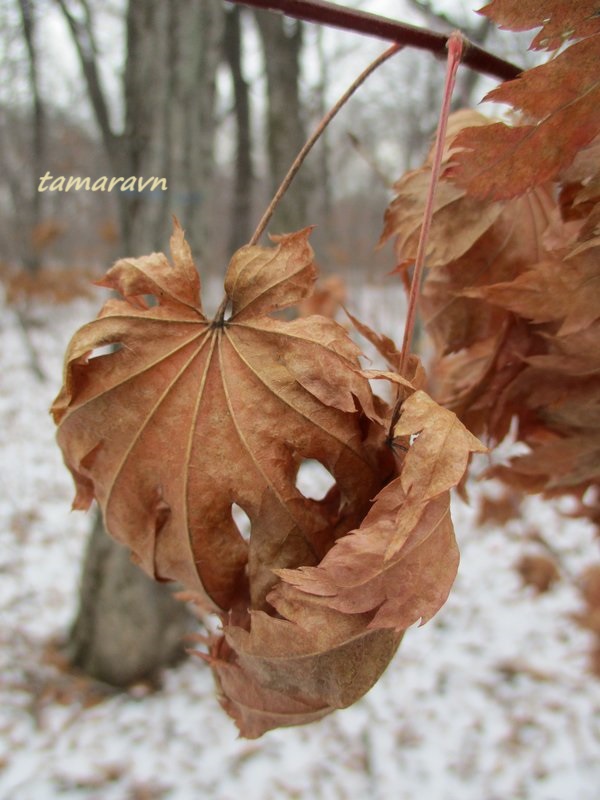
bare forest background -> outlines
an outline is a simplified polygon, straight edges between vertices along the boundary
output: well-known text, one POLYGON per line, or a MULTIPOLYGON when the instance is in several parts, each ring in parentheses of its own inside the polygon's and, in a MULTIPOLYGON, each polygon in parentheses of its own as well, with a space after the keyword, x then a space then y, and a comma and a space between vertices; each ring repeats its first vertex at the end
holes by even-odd
MULTIPOLYGON (((118 257, 166 249, 172 213, 180 218, 204 274, 222 274, 233 249, 246 242, 272 193, 309 132, 359 70, 383 44, 216 0, 161 2, 157 0, 1 0, 0 7, 0 258, 3 270, 36 272, 49 268, 101 270, 118 257), (168 192, 38 192, 39 179, 47 172, 54 176, 167 178, 168 192)), ((391 268, 390 255, 373 253, 392 181, 423 158, 434 132, 444 69, 430 54, 407 49, 381 70, 359 92, 319 142, 269 227, 274 233, 317 224, 313 240, 322 271, 346 273, 358 269, 362 278, 380 278, 391 268)), ((503 38, 471 13, 478 3, 465 0, 440 3, 411 0, 355 0, 345 5, 392 16, 442 32, 459 27, 473 40, 510 59, 518 48, 514 34, 503 38)), ((454 107, 476 104, 489 84, 476 74, 465 70, 455 96, 454 107)))

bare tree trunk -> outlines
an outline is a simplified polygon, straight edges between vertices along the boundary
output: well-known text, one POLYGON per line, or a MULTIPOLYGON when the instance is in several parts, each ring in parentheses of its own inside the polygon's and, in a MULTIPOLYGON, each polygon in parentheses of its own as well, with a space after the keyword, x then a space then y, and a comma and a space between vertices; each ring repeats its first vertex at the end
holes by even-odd
MULTIPOLYGON (((106 99, 100 83, 91 13, 87 0, 58 0, 75 41, 92 105, 114 175, 165 178, 169 190, 140 193, 119 192, 123 255, 141 255, 153 249, 164 249, 171 226, 170 212, 178 214, 196 257, 206 244, 206 217, 213 171, 215 76, 221 53, 221 39, 224 16, 221 0, 171 0, 129 0, 127 15, 127 55, 124 79, 125 109, 125 131, 118 135, 111 126, 106 99)), ((153 679, 161 669, 182 654, 181 640, 191 621, 185 607, 173 598, 170 587, 154 582, 129 560, 129 553, 105 534, 99 514, 85 556, 78 614, 73 625, 67 649, 73 663, 95 677, 121 687, 142 679, 153 679)))
MULTIPOLYGON (((282 16, 265 11, 254 11, 261 39, 266 75, 268 101, 267 122, 267 141, 272 194, 274 193, 306 139, 300 93, 300 57, 302 45, 302 22, 286 20, 282 16)), ((310 185, 308 174, 305 166, 298 174, 294 182, 276 211, 271 228, 273 232, 290 232, 306 225, 310 185)))
POLYGON ((205 253, 208 236, 208 219, 214 175, 215 89, 216 73, 221 54, 224 13, 220 0, 170 0, 130 0, 127 21, 127 40, 128 50, 124 81, 126 114, 123 155, 130 174, 166 178, 168 192, 159 190, 150 198, 138 194, 124 195, 126 204, 122 211, 126 250, 136 254, 163 247, 171 227, 171 213, 180 220, 196 258, 205 253))
POLYGON ((169 211, 178 215, 186 231, 193 252, 200 258, 205 252, 210 236, 209 223, 215 175, 214 158, 216 75, 222 54, 222 40, 224 29, 224 9, 221 0, 177 0, 168 4, 171 11, 171 47, 173 62, 173 99, 169 117, 171 125, 171 153, 170 180, 180 193, 175 195, 169 211))
POLYGON ((128 550, 108 537, 104 530, 101 517, 98 513, 87 548, 83 568, 79 611, 71 630, 66 650, 71 663, 97 679, 115 686, 124 687, 143 680, 157 682, 161 668, 184 657, 183 635, 191 626, 186 606, 173 599, 170 587, 157 584, 132 563, 128 550))
POLYGON ((252 194, 254 175, 252 160, 252 144, 249 93, 248 85, 244 77, 242 67, 242 42, 241 29, 242 7, 234 6, 226 14, 224 45, 224 55, 230 70, 234 94, 234 108, 236 124, 236 147, 235 170, 229 243, 229 249, 232 253, 248 241, 252 233, 252 194))
POLYGON ((39 85, 38 53, 36 43, 36 26, 35 9, 33 0, 19 0, 22 29, 28 56, 29 72, 29 81, 33 102, 32 136, 31 143, 31 173, 30 178, 27 182, 27 196, 23 248, 25 265, 30 271, 35 272, 40 268, 40 251, 36 248, 35 237, 35 231, 41 220, 41 200, 42 196, 38 191, 38 180, 43 174, 44 152, 44 125, 45 115, 39 85))

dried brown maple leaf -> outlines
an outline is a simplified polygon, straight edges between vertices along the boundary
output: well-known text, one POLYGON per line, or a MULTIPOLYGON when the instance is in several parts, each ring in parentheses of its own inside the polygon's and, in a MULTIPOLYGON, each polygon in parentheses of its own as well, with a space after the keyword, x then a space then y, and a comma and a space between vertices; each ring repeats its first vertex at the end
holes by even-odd
MULTIPOLYGON (((510 285, 522 272, 549 256, 539 235, 550 225, 556 204, 549 186, 538 187, 524 196, 503 202, 474 201, 446 175, 440 182, 443 197, 454 197, 450 205, 439 202, 433 214, 428 261, 429 271, 424 283, 420 303, 425 325, 441 358, 432 372, 432 387, 437 400, 455 412, 474 434, 487 433, 493 439, 502 439, 509 427, 515 409, 504 401, 505 390, 526 366, 525 358, 545 350, 525 323, 500 304, 481 302, 490 284, 510 285)), ((399 190, 386 215, 384 236, 396 235, 395 248, 399 263, 410 263, 417 253, 413 225, 424 208, 426 180, 420 180, 420 194, 412 172, 395 184, 399 190)), ((451 116, 445 158, 454 158, 456 135, 462 125, 483 124, 486 119, 478 114, 461 112, 451 116)), ((430 169, 426 166, 417 172, 424 178, 430 169)))
MULTIPOLYGON (((465 189, 447 180, 441 180, 438 184, 435 196, 427 256, 427 266, 431 268, 445 264, 462 256, 494 222, 502 211, 502 203, 490 203, 482 204, 480 200, 468 197, 465 189)), ((379 244, 381 245, 394 235, 396 257, 400 267, 414 262, 424 209, 424 199, 430 179, 431 152, 423 167, 409 172, 394 184, 394 198, 385 212, 384 225, 379 244)), ((489 119, 475 111, 463 111, 453 113, 448 120, 448 129, 442 164, 447 165, 456 152, 452 144, 458 132, 466 127, 489 126, 489 119)))
POLYGON ((454 414, 441 408, 420 390, 405 399, 396 435, 401 439, 408 430, 419 434, 400 465, 400 475, 381 490, 359 528, 340 538, 318 566, 276 570, 281 580, 266 597, 279 616, 252 610, 250 628, 233 623, 224 624, 224 637, 212 640, 209 658, 222 693, 222 703, 247 736, 257 736, 272 727, 316 719, 334 709, 349 705, 371 687, 395 651, 406 628, 418 620, 425 623, 445 602, 458 567, 458 552, 449 513, 449 489, 461 479, 470 453, 486 449, 460 425, 454 414))
POLYGON ((591 431, 587 430, 560 437, 556 435, 553 440, 536 442, 533 436, 529 437, 530 453, 512 459, 509 467, 501 465, 490 471, 490 475, 502 478, 507 484, 533 492, 545 492, 550 496, 572 491, 576 493, 580 487, 586 488, 600 485, 600 430, 591 431))
POLYGON ((479 12, 496 22, 500 28, 516 31, 523 31, 538 27, 543 27, 531 44, 531 48, 553 50, 557 49, 570 39, 586 37, 598 31, 598 0, 493 0, 479 12))
POLYGON ((519 196, 531 188, 554 178, 573 161, 577 153, 597 136, 600 129, 600 81, 597 68, 600 57, 600 32, 574 44, 547 63, 524 72, 516 79, 503 84, 486 95, 486 100, 509 104, 524 113, 523 123, 512 126, 496 123, 483 128, 465 129, 456 137, 455 146, 462 148, 455 157, 452 174, 459 186, 466 188, 469 194, 477 198, 499 200, 519 196))
MULTIPOLYGON (((171 241, 172 264, 161 254, 118 261, 102 282, 124 297, 108 301, 98 319, 83 327, 72 339, 66 356, 65 383, 53 406, 61 448, 77 485, 76 507, 86 508, 94 496, 100 504, 108 531, 125 544, 151 576, 184 583, 187 598, 220 615, 224 634, 210 638, 208 655, 223 706, 235 719, 243 735, 254 737, 273 727, 308 722, 355 701, 371 687, 392 656, 408 623, 430 617, 446 599, 457 567, 457 551, 448 510, 448 488, 462 477, 469 453, 482 447, 450 414, 414 388, 409 379, 394 372, 395 345, 361 328, 391 359, 392 371, 378 374, 403 391, 404 404, 397 430, 388 442, 389 408, 371 393, 368 374, 359 369, 358 350, 343 327, 323 316, 284 321, 269 314, 304 299, 316 276, 306 230, 278 238, 274 248, 248 246, 235 253, 225 278, 226 299, 212 321, 201 310, 198 275, 178 224, 171 241), (341 609, 335 597, 304 592, 287 579, 312 566, 325 572, 328 556, 346 548, 348 568, 361 586, 341 609), (320 502, 303 496, 295 485, 298 468, 305 458, 320 461, 336 479, 334 487, 320 502), (232 517, 234 503, 244 510, 252 522, 249 540, 243 538, 232 517), (95 356, 95 349, 112 345, 113 352, 95 356), (149 307, 145 295, 154 295, 158 305, 149 307), (406 455, 398 443, 408 442, 406 455)), ((421 380, 418 365, 410 361, 409 372, 421 380)))
MULTIPOLYGON (((540 187, 524 197, 507 202, 480 201, 471 197, 447 176, 440 179, 430 232, 427 261, 430 271, 424 285, 420 304, 426 326, 437 348, 444 353, 451 353, 474 343, 501 337, 505 313, 483 308, 481 303, 471 299, 466 289, 495 282, 512 280, 525 268, 540 260, 545 253, 538 232, 548 227, 555 204, 549 187, 540 187)), ((393 236, 397 261, 401 267, 413 263, 416 253, 419 226, 424 210, 426 188, 430 175, 429 158, 423 168, 408 173, 395 184, 396 194, 386 212, 382 242, 393 236)), ((462 111, 451 115, 444 159, 447 164, 455 155, 454 141, 464 126, 484 126, 490 121, 479 113, 462 111)))
POLYGON ((457 485, 465 472, 470 452, 486 452, 485 447, 465 429, 453 413, 441 408, 424 391, 416 391, 404 401, 400 418, 394 429, 394 437, 414 436, 401 466, 400 476, 381 491, 359 530, 340 539, 319 566, 277 571, 283 579, 308 594, 328 597, 330 607, 348 613, 358 613, 378 609, 369 628, 392 628, 401 631, 419 619, 427 622, 445 601, 453 581, 458 564, 458 555, 449 513, 449 489, 457 485))
MULTIPOLYGON (((494 139, 495 126, 481 126, 481 118, 455 115, 446 147, 446 165, 462 159, 476 170, 478 159, 489 159, 490 177, 484 186, 509 185, 521 170, 535 170, 519 185, 481 200, 482 216, 473 215, 473 201, 483 194, 469 185, 461 196, 460 176, 450 168, 443 174, 441 199, 434 212, 429 245, 429 272, 423 286, 421 306, 439 358, 432 368, 432 391, 437 401, 455 411, 473 433, 487 435, 492 443, 501 440, 515 421, 517 434, 529 452, 489 471, 517 489, 554 495, 569 494, 580 500, 579 513, 597 519, 595 506, 581 500, 600 488, 600 407, 600 281, 598 250, 600 199, 597 189, 599 113, 597 67, 598 34, 591 35, 600 22, 586 11, 572 23, 586 27, 573 37, 589 35, 566 50, 547 65, 560 85, 555 92, 541 67, 498 89, 495 98, 511 99, 551 139, 551 116, 568 112, 560 103, 574 103, 573 115, 564 131, 558 131, 551 146, 561 148, 571 133, 568 169, 555 162, 550 168, 563 185, 539 185, 539 155, 503 149, 502 139, 494 139), (514 169, 494 157, 500 153, 516 159, 514 169), (477 154, 468 151, 469 137, 478 142, 477 154), (488 219, 489 208, 500 211, 488 219)), ((414 222, 424 205, 424 192, 418 186, 429 166, 408 174, 396 184, 399 191, 386 216, 385 235, 396 235, 396 252, 401 266, 414 258, 414 222)), ((493 5, 530 26, 552 21, 548 36, 558 35, 560 2, 549 2, 546 17, 527 17, 539 3, 500 0, 493 5)), ((515 135, 520 136, 526 128, 519 126, 515 135)))
MULTIPOLYGON (((501 213, 502 207, 500 203, 482 204, 480 200, 466 196, 466 190, 448 181, 439 181, 434 202, 431 239, 427 251, 427 263, 429 267, 435 267, 457 258, 469 249, 501 213)), ((396 250, 400 266, 413 262, 412 254, 416 251, 423 215, 423 199, 430 180, 430 169, 426 167, 408 173, 394 185, 395 198, 386 210, 384 228, 380 242, 384 242, 392 235, 396 237, 396 250)))
POLYGON ((600 247, 588 247, 562 259, 542 261, 518 276, 514 280, 466 290, 462 293, 469 297, 480 297, 493 304, 503 307, 537 323, 562 321, 558 334, 563 336, 584 330, 600 317, 600 271, 598 267, 600 247))
POLYGON ((248 738, 253 738, 272 728, 306 723, 354 703, 371 688, 389 663, 403 636, 391 630, 372 630, 368 627, 372 614, 344 614, 329 607, 329 599, 309 597, 284 584, 278 584, 268 597, 277 615, 251 610, 249 623, 242 625, 224 624, 224 637, 213 637, 207 659, 213 668, 222 705, 235 720, 242 734, 248 738))
POLYGON ((332 544, 333 537, 357 524, 382 480, 363 414, 374 416, 369 386, 358 370, 358 350, 340 325, 320 317, 285 322, 268 317, 266 313, 296 302, 309 290, 315 276, 307 230, 281 238, 276 248, 242 248, 231 261, 225 283, 231 314, 209 321, 201 310, 197 273, 179 227, 172 238, 173 266, 161 255, 117 262, 102 284, 121 292, 125 300, 109 300, 99 318, 75 334, 66 357, 65 385, 52 410, 59 425, 58 440, 78 486, 75 507, 88 507, 93 494, 101 505, 108 531, 129 547, 146 572, 161 579, 178 580, 190 589, 205 593, 215 609, 229 609, 236 599, 260 607, 273 580, 272 568, 318 562, 332 544), (336 479, 336 501, 343 511, 332 515, 332 501, 318 502, 304 497, 295 486, 297 470, 303 459, 318 459, 336 479), (252 523, 252 541, 247 545, 231 517, 234 502, 246 512, 252 523), (118 344, 117 352, 89 359, 90 352, 106 344, 118 344), (147 293, 157 297, 159 305, 148 308, 142 299, 147 293))

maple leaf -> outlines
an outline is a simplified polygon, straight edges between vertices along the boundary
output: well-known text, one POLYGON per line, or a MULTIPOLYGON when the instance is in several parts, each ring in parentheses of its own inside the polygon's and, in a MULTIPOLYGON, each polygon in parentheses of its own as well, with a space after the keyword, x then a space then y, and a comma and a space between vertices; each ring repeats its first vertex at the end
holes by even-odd
MULTIPOLYGON (((440 181, 435 196, 431 232, 426 254, 428 267, 435 267, 453 260, 464 254, 490 226, 503 210, 501 204, 495 203, 482 206, 480 200, 467 197, 466 190, 448 181, 440 181)), ((396 237, 395 248, 400 265, 414 261, 423 215, 423 201, 430 179, 430 168, 423 168, 408 173, 394 185, 395 198, 385 211, 384 227, 380 240, 381 245, 392 236, 396 237)))
MULTIPOLYGON (((428 262, 429 270, 422 289, 420 304, 426 328, 432 339, 440 358, 433 368, 430 385, 437 400, 458 414, 467 427, 476 434, 487 434, 492 441, 502 439, 507 433, 520 400, 509 393, 514 380, 527 367, 526 358, 546 351, 540 336, 507 307, 487 294, 491 285, 511 287, 512 282, 534 265, 553 258, 540 235, 551 227, 557 206, 550 186, 537 187, 522 197, 500 202, 474 200, 462 189, 457 189, 448 173, 440 182, 441 197, 432 219, 428 262), (443 203, 445 196, 454 198, 448 206, 443 203)), ((396 235, 395 248, 399 262, 409 263, 417 255, 413 224, 424 211, 426 179, 430 169, 427 163, 419 172, 419 183, 414 181, 415 172, 410 172, 395 185, 400 189, 387 212, 384 236, 396 235)), ((445 152, 446 163, 456 156, 457 133, 466 125, 484 126, 488 121, 480 114, 460 112, 450 117, 445 152)), ((562 223, 556 225, 556 235, 562 240, 562 223)))
POLYGON ((505 83, 488 93, 484 99, 510 105, 526 114, 523 123, 511 126, 501 123, 460 131, 453 144, 461 150, 455 155, 451 173, 457 183, 475 197, 498 200, 519 196, 534 187, 554 178, 573 161, 578 152, 593 141, 600 129, 600 82, 597 65, 600 58, 600 32, 574 44, 545 64, 526 71, 514 80, 505 83))
POLYGON ((358 350, 341 326, 321 317, 284 322, 266 314, 298 301, 309 291, 315 276, 307 230, 280 238, 276 248, 244 247, 231 260, 225 283, 231 315, 210 321, 203 314, 198 296, 199 280, 180 227, 172 237, 173 266, 160 254, 117 262, 102 283, 122 293, 124 300, 108 300, 99 318, 76 333, 66 355, 65 385, 53 407, 60 445, 78 488, 75 507, 88 507, 93 493, 102 507, 108 532, 128 546, 148 573, 161 579, 178 580, 191 590, 205 591, 216 609, 225 609, 250 591, 252 603, 260 607, 273 580, 271 568, 318 562, 344 527, 351 528, 364 514, 365 506, 381 484, 378 461, 365 437, 364 413, 374 415, 368 382, 358 372, 358 350), (336 478, 338 514, 331 513, 332 502, 320 502, 304 497, 294 485, 302 459, 318 459, 336 478), (250 545, 244 541, 231 516, 234 502, 244 510, 253 524, 250 545), (116 352, 90 359, 90 352, 109 343, 119 346, 116 352), (151 293, 159 304, 149 309, 142 298, 151 293))
MULTIPOLYGON (((513 280, 524 268, 541 259, 545 253, 539 238, 538 231, 547 227, 554 204, 547 187, 541 187, 522 197, 505 203, 500 214, 480 234, 471 247, 459 257, 444 264, 443 268, 432 270, 423 288, 422 305, 425 323, 437 346, 449 353, 458 350, 468 344, 485 339, 501 330, 505 314, 492 312, 473 300, 467 290, 491 283, 513 280)), ((458 207, 457 215, 467 227, 469 218, 463 218, 458 207)))
POLYGON ((600 482, 600 438, 597 430, 592 438, 587 432, 537 443, 531 442, 531 453, 511 459, 510 467, 501 465, 490 470, 489 475, 496 477, 500 477, 509 484, 517 487, 524 486, 530 491, 542 491, 552 494, 558 494, 557 490, 570 490, 581 486, 586 487, 600 482))
MULTIPOLYGON (((503 207, 501 203, 482 204, 480 200, 467 196, 466 190, 447 180, 441 179, 438 184, 434 199, 433 213, 426 257, 428 267, 433 268, 455 260, 467 252, 500 215, 503 207)), ((424 167, 408 172, 394 184, 394 198, 385 211, 383 229, 378 246, 383 245, 390 237, 395 236, 395 250, 399 267, 414 262, 424 211, 424 200, 430 179, 431 153, 427 157, 424 167)), ((466 127, 488 126, 490 120, 477 112, 464 110, 453 113, 449 119, 442 164, 448 164, 456 152, 453 142, 460 130, 466 127)))
POLYGON ((600 272, 598 268, 598 247, 591 248, 591 244, 583 250, 579 250, 564 260, 546 260, 519 275, 514 280, 478 288, 464 290, 463 295, 470 297, 480 297, 493 304, 503 307, 537 323, 562 321, 557 335, 565 335, 583 330, 600 317, 600 272))
POLYGON ((340 539, 318 566, 278 571, 283 580, 308 594, 327 597, 330 608, 353 614, 376 610, 369 628, 392 628, 399 632, 421 619, 423 623, 432 617, 445 601, 455 576, 458 565, 458 553, 449 512, 449 489, 457 485, 466 470, 470 453, 487 450, 459 421, 453 413, 442 408, 422 391, 417 391, 404 401, 400 418, 394 430, 394 437, 416 436, 405 457, 399 476, 381 491, 359 529, 340 539))
POLYGON ((502 212, 466 253, 456 260, 431 270, 424 283, 421 302, 425 324, 442 359, 434 367, 431 378, 435 397, 441 404, 454 410, 470 430, 477 434, 486 433, 498 441, 506 434, 515 409, 503 403, 505 388, 525 366, 524 360, 528 355, 539 351, 539 340, 526 325, 501 305, 492 305, 485 295, 488 284, 504 283, 508 285, 530 266, 546 256, 538 231, 547 229, 555 203, 546 187, 539 187, 523 197, 505 203, 502 212))
POLYGON ((526 0, 492 0, 492 2, 479 11, 496 22, 500 28, 516 31, 529 30, 536 27, 543 27, 531 44, 531 49, 540 49, 555 50, 564 44, 568 39, 581 38, 592 34, 598 31, 598 4, 596 0, 526 0))
MULTIPOLYGON (((559 202, 550 186, 535 186, 537 178, 528 175, 524 195, 511 198, 494 191, 493 197, 506 197, 499 204, 485 198, 480 219, 472 214, 474 195, 460 194, 454 169, 447 169, 441 181, 442 198, 434 213, 429 246, 429 272, 423 286, 421 305, 439 357, 434 364, 431 385, 436 400, 455 411, 472 432, 486 434, 492 442, 502 440, 515 420, 519 437, 528 447, 529 452, 487 472, 520 490, 544 492, 549 495, 569 493, 580 499, 587 490, 600 486, 598 445, 600 381, 600 290, 598 266, 598 224, 600 209, 597 183, 598 111, 586 98, 580 110, 595 138, 588 144, 575 143, 571 167, 561 170, 562 180, 571 182, 560 187, 559 202), (447 209, 451 222, 435 225, 435 214, 443 214, 444 198, 453 198, 447 209), (459 233, 452 242, 437 239, 459 228, 459 233), (495 205, 491 221, 485 215, 495 205)), ((424 190, 419 190, 415 174, 423 184, 428 164, 408 174, 395 185, 400 189, 387 214, 386 235, 396 234, 396 251, 402 265, 414 257, 413 221, 424 206, 424 190)), ((454 117, 445 150, 446 164, 480 157, 464 149, 468 136, 481 139, 484 159, 501 140, 492 141, 495 126, 482 126, 478 117, 473 128, 462 129, 473 122, 467 114, 454 117), (490 136, 491 150, 486 154, 484 136, 490 136)), ((534 73, 534 79, 513 90, 513 101, 531 116, 552 112, 556 97, 542 81, 544 73, 534 73)), ((504 184, 514 178, 516 169, 538 167, 519 153, 515 170, 495 164, 491 179, 504 184)), ((576 72, 570 76, 564 75, 563 93, 572 91, 577 104, 583 78, 576 72)), ((565 51, 574 56, 594 53, 597 45, 593 35, 565 51)), ((594 508, 581 502, 579 513, 594 518, 594 508)), ((586 69, 594 92, 598 83, 589 62, 586 69)))
POLYGON ((182 582, 184 598, 220 615, 223 633, 208 640, 208 653, 199 654, 212 665, 222 706, 234 717, 243 736, 254 737, 273 727, 306 723, 355 701, 373 685, 396 650, 405 628, 417 619, 427 620, 445 601, 456 572, 458 555, 448 508, 448 491, 464 473, 469 453, 483 447, 448 413, 415 387, 423 382, 422 367, 411 357, 406 376, 395 371, 399 356, 394 343, 354 320, 358 328, 388 359, 391 371, 372 373, 360 369, 359 350, 342 326, 319 315, 284 322, 271 313, 304 300, 316 278, 307 230, 277 238, 275 248, 245 246, 232 257, 225 279, 226 298, 212 321, 205 316, 200 301, 200 282, 181 228, 176 224, 171 242, 172 264, 161 254, 118 261, 101 283, 123 295, 107 302, 97 319, 76 332, 66 353, 64 385, 53 406, 60 446, 78 489, 74 505, 82 509, 98 499, 108 532, 131 549, 137 561, 154 577, 182 582), (322 576, 346 552, 355 583, 338 596, 305 592, 293 583, 313 566, 322 576), (303 496, 295 484, 299 466, 307 458, 322 462, 336 483, 320 502, 303 496), (387 436, 392 409, 371 393, 369 378, 388 379, 402 393, 403 408, 391 448, 387 436), (248 541, 243 537, 232 519, 234 504, 244 510, 252 523, 248 541), (417 438, 398 464, 393 451, 413 434, 417 438), (97 356, 94 351, 109 344, 113 351, 97 356), (145 296, 153 294, 158 304, 150 306, 145 296))
POLYGON ((251 623, 247 628, 234 623, 224 624, 224 639, 213 639, 207 659, 215 672, 223 704, 246 736, 258 736, 273 727, 311 721, 354 702, 373 685, 397 649, 405 629, 416 621, 427 622, 445 602, 458 567, 458 551, 449 512, 449 489, 461 479, 470 453, 486 450, 460 423, 452 413, 440 408, 421 390, 406 398, 395 435, 401 438, 409 431, 420 434, 406 455, 399 476, 381 490, 359 528, 340 538, 318 566, 275 570, 280 579, 267 598, 277 617, 260 610, 250 611, 251 623))
POLYGON ((345 614, 331 609, 326 598, 309 598, 288 585, 278 584, 268 597, 279 617, 260 611, 250 611, 250 630, 231 624, 224 626, 224 636, 213 639, 207 659, 213 670, 221 695, 220 699, 224 708, 235 720, 242 734, 248 738, 253 738, 272 728, 307 723, 355 702, 371 688, 394 656, 403 634, 388 630, 369 630, 370 614, 345 614))
MULTIPOLYGON (((541 259, 545 253, 538 232, 547 228, 556 205, 549 187, 540 187, 523 197, 507 202, 482 201, 471 197, 447 175, 439 181, 429 238, 427 265, 430 270, 423 287, 420 304, 426 326, 437 348, 446 354, 499 334, 505 314, 492 312, 471 298, 466 289, 514 279, 524 268, 541 259)), ((385 214, 384 230, 380 242, 395 235, 395 251, 400 267, 413 262, 416 255, 419 228, 425 205, 425 194, 429 179, 430 169, 428 157, 425 168, 407 173, 395 186, 396 194, 385 214)), ((450 116, 445 150, 446 164, 457 152, 454 143, 462 127, 477 125, 479 130, 490 122, 486 118, 474 112, 458 112, 450 116)))

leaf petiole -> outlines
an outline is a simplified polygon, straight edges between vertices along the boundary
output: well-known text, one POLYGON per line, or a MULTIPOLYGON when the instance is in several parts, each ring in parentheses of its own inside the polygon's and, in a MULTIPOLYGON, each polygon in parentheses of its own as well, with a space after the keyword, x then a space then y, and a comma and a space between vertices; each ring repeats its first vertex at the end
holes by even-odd
POLYGON ((415 264, 411 286, 400 363, 400 373, 404 374, 410 352, 415 323, 417 302, 425 260, 425 255, 433 213, 433 204, 440 173, 452 93, 455 83, 456 75, 463 51, 463 38, 461 32, 455 31, 450 36, 448 42, 448 58, 444 91, 438 127, 433 152, 431 176, 427 194, 423 221, 418 242, 415 264))
POLYGON ((328 125, 350 98, 368 77, 382 64, 402 49, 403 45, 395 44, 380 55, 366 67, 334 105, 321 120, 298 154, 288 171, 260 221, 248 245, 255 245, 263 234, 275 210, 303 163, 312 148, 321 136, 328 125))
MULTIPOLYGON (((421 227, 409 297, 400 362, 400 374, 405 375, 413 337, 419 293, 425 261, 426 250, 433 213, 433 205, 436 189, 440 176, 442 159, 451 99, 457 72, 463 52, 464 40, 460 32, 454 31, 449 38, 446 76, 438 126, 433 150, 431 175, 427 193, 423 222, 421 227)), ((389 434, 390 439, 399 416, 401 401, 398 401, 391 416, 389 434)))

